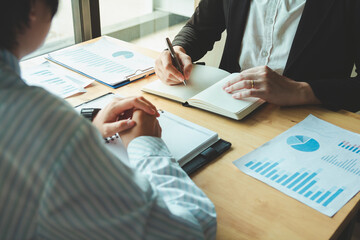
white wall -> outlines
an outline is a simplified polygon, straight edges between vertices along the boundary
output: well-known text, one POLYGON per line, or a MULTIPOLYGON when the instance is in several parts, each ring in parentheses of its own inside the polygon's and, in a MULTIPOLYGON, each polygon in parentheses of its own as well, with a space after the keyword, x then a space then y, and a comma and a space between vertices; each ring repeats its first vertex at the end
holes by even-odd
POLYGON ((169 12, 180 15, 189 17, 193 14, 194 10, 194 0, 153 0, 153 5, 154 9, 162 11, 169 12))

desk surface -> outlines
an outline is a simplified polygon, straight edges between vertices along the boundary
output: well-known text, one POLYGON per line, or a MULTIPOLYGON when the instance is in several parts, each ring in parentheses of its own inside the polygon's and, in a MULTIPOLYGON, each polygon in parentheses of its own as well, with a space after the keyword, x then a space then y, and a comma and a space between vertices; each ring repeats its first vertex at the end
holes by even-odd
MULTIPOLYGON (((241 121, 236 121, 201 110, 194 108, 187 108, 178 103, 145 93, 139 90, 146 84, 156 79, 155 75, 115 90, 98 83, 93 83, 91 87, 87 87, 87 93, 74 96, 67 99, 70 104, 76 105, 94 98, 108 92, 115 92, 125 96, 142 95, 154 103, 157 107, 176 114, 181 117, 219 133, 220 137, 232 143, 232 148, 222 156, 196 173, 191 176, 193 180, 207 195, 215 204, 218 217, 218 226, 217 239, 328 239, 338 237, 347 224, 355 215, 360 206, 359 204, 360 194, 358 194, 351 200, 332 218, 326 216, 302 203, 243 173, 232 164, 233 161, 253 150, 301 121, 310 114, 353 132, 360 133, 360 116, 346 111, 333 112, 319 107, 311 106, 289 107, 280 107, 270 104, 266 104, 258 109, 241 121)), ((156 58, 159 53, 123 42, 117 41, 122 45, 152 57, 156 58)))

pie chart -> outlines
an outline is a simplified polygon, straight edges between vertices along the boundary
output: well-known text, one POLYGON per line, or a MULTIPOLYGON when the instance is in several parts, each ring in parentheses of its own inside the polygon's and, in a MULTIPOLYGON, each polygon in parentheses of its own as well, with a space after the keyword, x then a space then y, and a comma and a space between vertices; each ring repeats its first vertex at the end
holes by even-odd
POLYGON ((312 152, 318 150, 320 146, 319 142, 312 138, 305 136, 301 135, 298 135, 294 136, 290 136, 287 140, 287 144, 293 148, 299 151, 306 152, 312 152))
POLYGON ((111 55, 114 57, 119 57, 124 59, 128 59, 133 57, 134 55, 134 53, 129 51, 117 51, 119 52, 115 52, 111 55))

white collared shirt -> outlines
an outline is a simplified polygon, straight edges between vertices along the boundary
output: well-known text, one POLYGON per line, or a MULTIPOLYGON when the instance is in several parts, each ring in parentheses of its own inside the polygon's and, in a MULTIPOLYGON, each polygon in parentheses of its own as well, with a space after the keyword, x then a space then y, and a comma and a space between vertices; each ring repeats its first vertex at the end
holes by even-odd
POLYGON ((247 22, 241 47, 241 52, 239 61, 242 71, 253 67, 266 65, 278 73, 283 75, 283 73, 296 32, 297 28, 305 6, 306 0, 251 0, 251 4, 247 22))

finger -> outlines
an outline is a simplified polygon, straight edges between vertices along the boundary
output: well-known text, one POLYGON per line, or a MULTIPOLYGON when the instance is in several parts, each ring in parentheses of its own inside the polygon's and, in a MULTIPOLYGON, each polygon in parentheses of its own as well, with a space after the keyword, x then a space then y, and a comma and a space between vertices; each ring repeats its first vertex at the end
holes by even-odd
POLYGON ((231 92, 238 91, 244 89, 250 89, 254 87, 255 87, 255 81, 253 80, 242 80, 244 81, 240 81, 230 86, 225 88, 224 90, 228 93, 233 93, 231 92))
POLYGON ((174 85, 182 83, 182 81, 180 81, 171 74, 166 72, 165 74, 162 69, 160 67, 156 67, 156 74, 163 83, 169 85, 174 85))
POLYGON ((176 77, 171 74, 169 74, 167 78, 166 83, 169 85, 175 85, 182 84, 183 82, 183 81, 176 78, 176 77))
POLYGON ((192 61, 190 57, 190 56, 187 55, 183 53, 180 53, 179 55, 180 61, 183 67, 183 71, 185 79, 189 79, 192 69, 192 61))
MULTIPOLYGON (((156 67, 156 74, 160 79, 162 82, 168 85, 175 85, 180 84, 184 81, 182 80, 180 80, 171 73, 173 72, 171 72, 166 69, 165 68, 161 62, 161 67, 157 66, 156 67)), ((182 77, 183 78, 182 74, 180 73, 182 77)), ((177 72, 178 72, 177 68, 176 71, 177 72)))
POLYGON ((104 124, 103 129, 103 137, 110 137, 116 134, 116 133, 120 133, 133 127, 136 125, 136 122, 130 119, 126 119, 128 120, 121 120, 116 122, 104 124))
MULTIPOLYGON (((241 72, 238 76, 233 79, 232 79, 223 86, 223 89, 226 91, 225 89, 244 80, 256 80, 259 78, 258 73, 260 72, 241 72)), ((250 81, 250 85, 248 85, 249 82, 245 83, 243 88, 251 88, 251 81, 250 81)))
POLYGON ((240 73, 236 73, 238 74, 234 74, 234 77, 224 84, 222 87, 224 89, 240 81, 240 73))
POLYGON ((134 108, 141 110, 142 110, 147 113, 151 115, 157 115, 158 113, 157 109, 150 101, 145 98, 141 96, 142 97, 135 97, 134 100, 134 108))
POLYGON ((142 98, 143 101, 151 106, 152 106, 152 107, 155 112, 155 114, 158 118, 160 115, 155 105, 153 105, 150 101, 143 97, 142 98))
POLYGON ((126 98, 120 101, 116 101, 111 103, 111 113, 117 116, 120 115, 126 111, 127 110, 136 108, 144 111, 149 114, 153 115, 157 112, 155 107, 151 104, 148 104, 145 100, 144 102, 145 97, 129 97, 131 98, 126 98))
POLYGON ((262 98, 263 94, 262 95, 263 91, 262 90, 256 89, 250 89, 242 91, 241 91, 233 94, 232 97, 236 99, 241 99, 251 97, 255 97, 262 98))
POLYGON ((173 64, 171 56, 168 50, 167 52, 166 50, 167 54, 163 54, 161 59, 162 61, 165 72, 169 75, 173 75, 174 78, 182 82, 184 79, 184 77, 181 72, 177 70, 177 69, 173 64))
POLYGON ((247 74, 251 74, 263 72, 270 69, 271 68, 269 68, 266 66, 255 66, 257 67, 250 68, 243 71, 240 73, 247 74))

